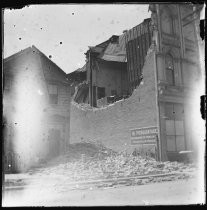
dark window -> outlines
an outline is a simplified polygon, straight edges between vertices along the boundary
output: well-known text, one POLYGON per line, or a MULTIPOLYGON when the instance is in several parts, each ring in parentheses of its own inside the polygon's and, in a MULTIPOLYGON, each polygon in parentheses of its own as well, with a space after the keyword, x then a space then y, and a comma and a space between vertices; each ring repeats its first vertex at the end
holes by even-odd
POLYGON ((58 89, 57 85, 48 85, 49 99, 50 104, 58 104, 58 89))
POLYGON ((105 88, 103 87, 97 87, 97 95, 98 99, 104 98, 105 96, 105 88))
POLYGON ((165 62, 166 76, 166 80, 170 85, 174 85, 175 81, 174 80, 174 67, 173 58, 172 56, 168 54, 167 56, 166 54, 165 62))

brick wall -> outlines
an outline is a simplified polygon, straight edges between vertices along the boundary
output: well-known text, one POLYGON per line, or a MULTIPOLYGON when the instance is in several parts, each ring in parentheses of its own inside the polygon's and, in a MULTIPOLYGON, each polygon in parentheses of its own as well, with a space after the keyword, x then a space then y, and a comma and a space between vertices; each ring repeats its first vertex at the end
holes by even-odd
POLYGON ((130 129, 157 125, 156 98, 155 92, 154 55, 154 51, 151 51, 147 57, 146 56, 145 64, 143 68, 144 83, 137 88, 133 93, 132 96, 127 99, 119 101, 105 108, 100 109, 96 108, 92 109, 82 108, 74 103, 71 104, 70 133, 70 143, 74 143, 84 141, 96 141, 101 142, 105 145, 117 151, 126 149, 130 151, 134 148, 130 144, 130 129))

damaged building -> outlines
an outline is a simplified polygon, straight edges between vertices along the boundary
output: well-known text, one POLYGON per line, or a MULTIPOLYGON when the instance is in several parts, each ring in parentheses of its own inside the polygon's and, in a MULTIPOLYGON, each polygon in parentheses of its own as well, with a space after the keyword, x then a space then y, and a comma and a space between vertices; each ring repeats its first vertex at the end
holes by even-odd
POLYGON ((67 79, 65 72, 61 69, 34 46, 32 46, 21 51, 4 59, 3 68, 3 98, 4 136, 4 161, 5 171, 10 172, 19 171, 23 171, 45 160, 48 160, 64 152, 69 141, 70 105, 70 85, 67 79))
POLYGON ((194 107, 192 97, 201 77, 201 70, 198 45, 199 35, 198 27, 199 23, 199 14, 202 6, 189 4, 150 4, 151 17, 120 35, 113 35, 106 41, 92 47, 85 53, 87 62, 83 67, 67 75, 55 64, 34 46, 28 48, 5 59, 3 66, 4 87, 3 98, 5 169, 9 171, 14 170, 21 171, 41 162, 52 158, 64 152, 68 144, 76 143, 82 141, 100 143, 116 151, 125 151, 129 153, 135 152, 144 155, 149 155, 163 161, 170 160, 182 160, 182 155, 191 152, 196 153, 196 137, 193 132, 192 117, 191 113, 194 107), (73 99, 71 104, 71 95, 73 99))
POLYGON ((94 107, 100 107, 108 104, 127 96, 129 94, 128 89, 127 72, 126 51, 125 46, 126 38, 124 34, 120 36, 114 35, 106 41, 93 47, 90 47, 88 51, 85 53, 87 61, 85 70, 86 72, 86 81, 79 85, 76 92, 74 96, 74 100, 79 103, 84 103, 89 104, 94 107))
POLYGON ((87 62, 81 70, 78 70, 69 74, 69 80, 74 80, 74 75, 77 75, 75 82, 79 85, 75 94, 74 100, 79 103, 87 103, 94 107, 101 107, 130 96, 133 91, 140 83, 142 79, 142 68, 144 64, 144 60, 151 43, 152 32, 150 24, 150 18, 143 21, 143 22, 129 31, 125 30, 121 36, 114 35, 106 41, 93 47, 90 47, 86 54, 87 62), (77 79, 84 73, 86 72, 86 76, 85 80, 77 79))
POLYGON ((136 150, 140 154, 153 156, 160 160, 182 160, 182 154, 186 152, 192 151, 196 153, 195 138, 192 125, 191 112, 193 108, 192 96, 195 88, 200 80, 201 72, 199 56, 197 23, 199 23, 199 15, 202 5, 182 4, 150 4, 151 18, 145 20, 140 24, 131 29, 126 31, 120 36, 112 36, 109 40, 94 47, 90 47, 86 54, 87 58, 87 80, 82 87, 80 86, 74 99, 75 103, 71 103, 71 113, 70 142, 89 141, 99 142, 117 151, 126 151, 130 153, 136 150), (110 98, 115 95, 118 99, 117 102, 110 104, 110 98), (91 108, 87 107, 81 107, 79 103, 89 103, 91 108))

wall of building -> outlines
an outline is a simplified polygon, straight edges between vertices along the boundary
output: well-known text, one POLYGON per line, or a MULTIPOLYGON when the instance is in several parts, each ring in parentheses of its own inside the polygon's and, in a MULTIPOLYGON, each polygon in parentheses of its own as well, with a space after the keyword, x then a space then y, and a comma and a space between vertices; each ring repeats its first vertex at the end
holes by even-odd
MULTIPOLYGON (((11 79, 11 85, 10 90, 6 90, 4 93, 4 116, 7 120, 7 132, 4 137, 6 142, 12 142, 12 144, 7 144, 5 150, 6 152, 11 151, 13 154, 13 160, 16 165, 16 169, 22 171, 38 163, 42 159, 46 158, 50 152, 48 149, 52 138, 50 134, 51 129, 55 129, 60 131, 60 138, 56 140, 59 141, 62 139, 62 144, 68 142, 69 134, 69 129, 70 93, 70 89, 59 83, 59 106, 51 106, 48 102, 48 91, 43 68, 49 65, 50 61, 45 60, 41 60, 41 54, 35 49, 29 48, 19 53, 4 61, 4 78, 6 84, 11 79)), ((52 72, 55 69, 51 69, 52 72)))
POLYGON ((143 68, 143 77, 144 75, 143 83, 133 92, 132 96, 127 99, 119 101, 105 108, 81 108, 76 104, 72 103, 71 108, 70 143, 74 143, 84 141, 90 141, 101 142, 108 147, 118 151, 127 149, 127 151, 132 151, 136 146, 131 146, 130 139, 130 129, 153 126, 157 126, 157 110, 156 105, 155 82, 155 75, 154 54, 152 50, 146 58, 145 64, 143 68))
POLYGON ((9 93, 4 93, 4 114, 8 121, 7 125, 12 134, 12 137, 4 136, 5 142, 9 140, 9 137, 12 144, 10 148, 6 148, 6 152, 11 151, 13 152, 16 165, 19 170, 22 170, 34 164, 37 154, 37 150, 44 149, 40 146, 41 144, 41 139, 42 135, 41 126, 41 122, 43 115, 43 110, 47 103, 44 97, 46 93, 46 88, 43 75, 41 71, 41 67, 39 57, 36 52, 29 48, 15 55, 5 62, 4 63, 5 82, 7 83, 10 78, 12 78, 11 83, 11 87, 9 93))
POLYGON ((127 86, 127 70, 126 63, 116 62, 112 62, 100 60, 99 59, 98 64, 99 67, 93 70, 93 85, 100 87, 105 87, 105 90, 106 96, 111 96, 111 90, 116 90, 117 94, 120 96, 124 94, 127 94, 128 87, 127 86))
MULTIPOLYGON (((170 5, 159 4, 155 10, 152 10, 154 14, 152 14, 154 26, 158 31, 157 38, 153 37, 157 40, 157 50, 156 57, 158 77, 158 97, 159 103, 160 125, 160 131, 162 154, 162 160, 179 160, 179 151, 184 150, 191 150, 195 151, 195 145, 193 145, 194 138, 193 135, 192 119, 193 103, 191 99, 192 97, 193 91, 198 83, 200 75, 198 53, 194 22, 192 22, 185 26, 185 25, 189 20, 182 21, 183 18, 193 12, 192 7, 185 5, 168 4, 170 5), (182 114, 184 118, 174 119, 177 121, 184 121, 184 133, 185 145, 182 149, 171 152, 167 146, 167 132, 166 123, 173 119, 168 119, 165 108, 168 103, 183 106, 184 110, 182 114), (174 66, 173 70, 174 76, 174 84, 172 85, 167 82, 166 73, 166 55, 169 54, 173 57, 173 62, 174 66)), ((179 144, 181 149, 181 141, 176 139, 176 144, 179 144)))
POLYGON ((58 104, 53 105, 48 103, 50 110, 51 108, 54 114, 58 114, 69 117, 70 102, 71 98, 70 89, 70 85, 66 83, 66 74, 61 70, 45 56, 40 53, 41 66, 46 82, 46 84, 52 84, 57 85, 58 89, 58 104))
POLYGON ((54 141, 49 145, 45 147, 50 148, 45 155, 47 154, 52 157, 54 155, 51 153, 60 154, 66 150, 66 146, 69 138, 70 120, 69 121, 70 113, 71 90, 69 84, 67 84, 66 77, 67 76, 57 65, 52 62, 43 54, 39 52, 41 62, 41 66, 45 79, 46 85, 56 85, 58 93, 58 100, 57 104, 52 104, 48 103, 44 111, 46 117, 44 124, 44 128, 47 133, 46 137, 45 142, 54 141))

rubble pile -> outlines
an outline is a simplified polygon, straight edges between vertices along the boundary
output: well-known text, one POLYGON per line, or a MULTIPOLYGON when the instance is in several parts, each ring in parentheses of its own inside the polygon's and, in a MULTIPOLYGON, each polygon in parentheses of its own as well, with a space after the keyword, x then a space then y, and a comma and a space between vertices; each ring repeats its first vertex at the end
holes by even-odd
MULTIPOLYGON (((59 159, 59 163, 56 162, 56 165, 45 167, 38 170, 37 173, 50 175, 55 174, 55 176, 63 177, 69 181, 73 182, 80 181, 84 181, 120 178, 129 177, 133 177, 150 175, 161 174, 166 174, 176 172, 193 172, 196 168, 194 164, 188 164, 176 162, 159 162, 154 159, 149 157, 135 156, 130 154, 122 153, 116 153, 109 149, 88 143, 80 143, 70 147, 69 151, 67 152, 65 156, 59 159)), ((146 182, 158 180, 159 182, 159 178, 149 178, 146 182)), ((177 179, 179 177, 184 178, 187 176, 179 176, 173 176, 177 179)), ((168 180, 169 178, 164 177, 163 180, 168 180)), ((172 176, 170 179, 172 180, 172 176)))
MULTIPOLYGON (((68 148, 66 154, 63 155, 56 158, 55 158, 47 163, 47 166, 59 165, 57 164, 72 162, 85 159, 102 159, 113 154, 116 154, 116 152, 112 150, 107 148, 103 145, 101 143, 81 142, 82 143, 70 144, 68 148)), ((43 167, 45 166, 44 164, 43 167)))

